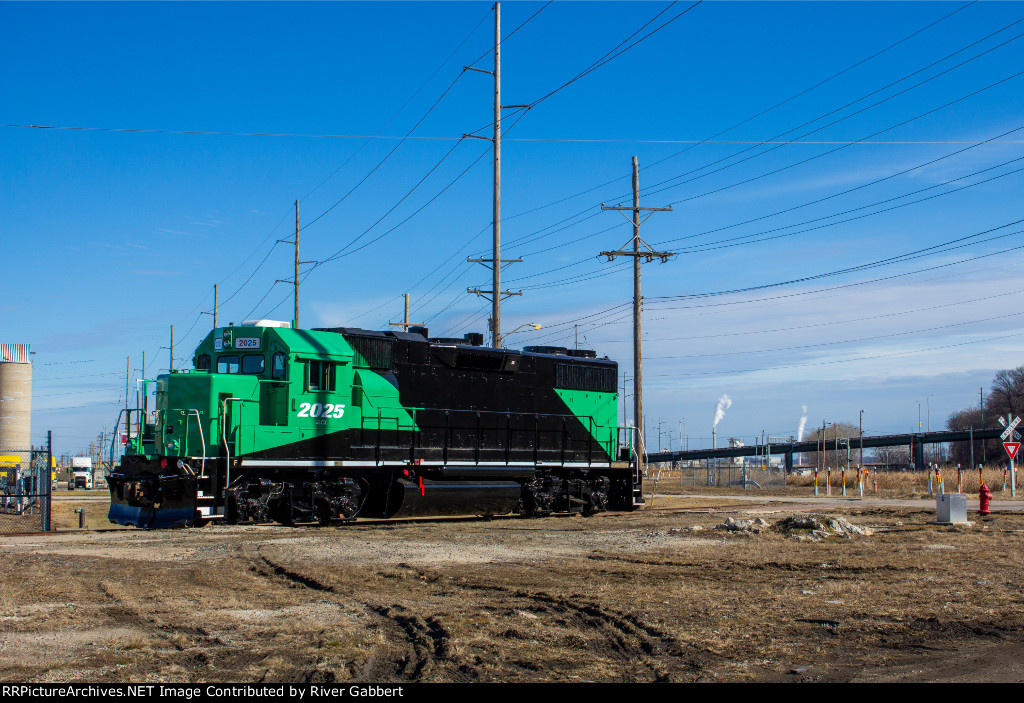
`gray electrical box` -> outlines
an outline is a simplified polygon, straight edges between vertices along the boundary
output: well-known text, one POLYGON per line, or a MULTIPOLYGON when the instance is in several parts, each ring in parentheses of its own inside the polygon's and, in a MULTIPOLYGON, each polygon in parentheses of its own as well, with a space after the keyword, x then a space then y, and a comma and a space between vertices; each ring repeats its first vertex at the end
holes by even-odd
POLYGON ((961 494, 942 494, 937 497, 937 523, 960 524, 967 523, 966 495, 961 494))

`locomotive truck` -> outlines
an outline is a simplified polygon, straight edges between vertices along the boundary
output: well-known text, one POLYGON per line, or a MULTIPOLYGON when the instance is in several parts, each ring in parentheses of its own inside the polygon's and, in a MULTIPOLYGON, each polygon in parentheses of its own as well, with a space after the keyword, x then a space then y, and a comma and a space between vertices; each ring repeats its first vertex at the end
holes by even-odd
POLYGON ((483 347, 483 334, 471 333, 462 338, 428 338, 426 328, 382 332, 353 328, 296 329, 287 322, 258 320, 212 330, 195 350, 192 369, 172 371, 144 384, 143 399, 155 384, 155 405, 122 411, 129 440, 118 467, 108 476, 111 522, 149 528, 201 525, 213 520, 229 523, 274 521, 285 524, 428 515, 539 515, 637 509, 643 503, 629 429, 617 426, 617 364, 590 351, 538 346, 518 350, 483 347))

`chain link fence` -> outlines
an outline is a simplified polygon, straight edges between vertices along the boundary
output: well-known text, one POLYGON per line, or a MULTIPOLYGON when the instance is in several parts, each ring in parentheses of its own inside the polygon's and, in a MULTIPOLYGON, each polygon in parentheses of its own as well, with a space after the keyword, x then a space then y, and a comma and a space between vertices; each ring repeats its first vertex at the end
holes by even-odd
POLYGON ((785 489, 787 485, 787 475, 783 465, 767 465, 763 463, 742 462, 725 459, 706 459, 701 461, 685 462, 681 465, 668 464, 648 467, 648 475, 659 480, 671 480, 678 477, 679 485, 685 487, 736 487, 742 489, 785 489))
POLYGON ((15 448, 0 447, 0 534, 50 531, 51 490, 54 473, 50 437, 43 447, 15 448))

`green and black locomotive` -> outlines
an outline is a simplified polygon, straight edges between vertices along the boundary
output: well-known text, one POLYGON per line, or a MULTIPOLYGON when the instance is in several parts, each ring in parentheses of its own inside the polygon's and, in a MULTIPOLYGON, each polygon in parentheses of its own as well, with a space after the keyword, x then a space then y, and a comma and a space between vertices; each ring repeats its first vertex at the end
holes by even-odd
POLYGON ((128 446, 119 466, 108 478, 111 495, 110 522, 152 528, 182 526, 220 520, 228 523, 276 521, 285 524, 426 515, 528 515, 634 509, 642 503, 635 465, 629 458, 627 430, 616 426, 617 364, 590 351, 528 346, 523 351, 483 347, 480 333, 457 339, 428 339, 425 329, 386 333, 353 328, 299 330, 286 323, 260 320, 213 330, 194 352, 193 369, 162 374, 155 382, 155 407, 129 410, 128 446))

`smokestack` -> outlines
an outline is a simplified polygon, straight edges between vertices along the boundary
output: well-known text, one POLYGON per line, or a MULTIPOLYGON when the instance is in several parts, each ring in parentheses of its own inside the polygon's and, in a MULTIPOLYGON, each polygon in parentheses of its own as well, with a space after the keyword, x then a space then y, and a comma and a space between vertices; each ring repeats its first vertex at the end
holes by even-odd
POLYGON ((713 449, 717 449, 717 443, 716 439, 717 433, 717 428, 713 426, 713 449))

